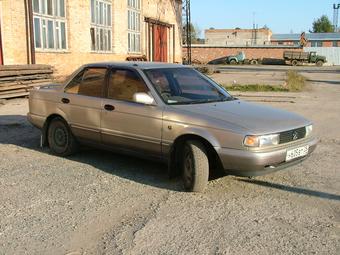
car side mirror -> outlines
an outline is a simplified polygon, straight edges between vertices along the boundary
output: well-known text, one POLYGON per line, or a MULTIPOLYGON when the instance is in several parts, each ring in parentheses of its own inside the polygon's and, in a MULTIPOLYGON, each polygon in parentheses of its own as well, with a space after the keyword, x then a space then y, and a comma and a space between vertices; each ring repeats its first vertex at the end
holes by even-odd
POLYGON ((152 98, 149 94, 142 92, 138 92, 140 93, 135 93, 133 96, 133 100, 138 103, 141 103, 147 105, 151 105, 155 104, 155 102, 154 98, 152 98))

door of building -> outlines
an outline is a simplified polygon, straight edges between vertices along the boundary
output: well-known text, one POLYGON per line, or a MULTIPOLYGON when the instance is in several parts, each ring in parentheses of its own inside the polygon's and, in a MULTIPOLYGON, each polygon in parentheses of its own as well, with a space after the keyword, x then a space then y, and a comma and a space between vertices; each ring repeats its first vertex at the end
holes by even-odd
POLYGON ((168 62, 168 42, 167 29, 168 29, 166 26, 162 25, 155 24, 153 27, 153 61, 164 62, 168 62))

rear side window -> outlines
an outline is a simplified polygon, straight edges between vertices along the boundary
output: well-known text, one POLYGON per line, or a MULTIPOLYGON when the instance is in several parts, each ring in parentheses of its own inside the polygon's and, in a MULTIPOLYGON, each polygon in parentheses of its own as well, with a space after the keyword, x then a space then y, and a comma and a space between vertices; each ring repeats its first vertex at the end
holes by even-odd
POLYGON ((80 95, 96 97, 102 97, 102 93, 105 81, 105 78, 107 69, 105 68, 89 68, 84 71, 78 74, 69 84, 65 90, 66 93, 78 94, 80 95))
POLYGON ((129 101, 133 101, 133 97, 135 93, 145 92, 146 94, 149 90, 143 80, 134 72, 130 70, 116 70, 112 70, 111 76, 109 81, 108 92, 108 98, 118 100, 129 101))

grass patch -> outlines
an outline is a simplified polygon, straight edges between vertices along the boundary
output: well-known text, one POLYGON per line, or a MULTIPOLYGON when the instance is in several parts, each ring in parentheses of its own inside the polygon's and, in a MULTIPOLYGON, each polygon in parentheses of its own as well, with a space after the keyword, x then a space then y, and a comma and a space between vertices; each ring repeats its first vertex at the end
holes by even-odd
POLYGON ((222 85, 229 91, 253 92, 298 92, 303 91, 306 87, 306 81, 304 77, 296 72, 297 71, 288 71, 286 80, 284 85, 279 86, 275 85, 259 84, 248 84, 242 85, 238 84, 228 85, 222 85))
POLYGON ((288 92, 289 90, 289 89, 282 86, 278 86, 259 84, 240 85, 235 84, 237 85, 224 85, 224 86, 228 91, 232 91, 251 92, 288 92))
POLYGON ((287 78, 286 82, 285 87, 287 87, 289 91, 293 92, 297 92, 301 91, 305 88, 306 84, 306 81, 304 77, 295 71, 290 70, 290 71, 287 72, 287 78))

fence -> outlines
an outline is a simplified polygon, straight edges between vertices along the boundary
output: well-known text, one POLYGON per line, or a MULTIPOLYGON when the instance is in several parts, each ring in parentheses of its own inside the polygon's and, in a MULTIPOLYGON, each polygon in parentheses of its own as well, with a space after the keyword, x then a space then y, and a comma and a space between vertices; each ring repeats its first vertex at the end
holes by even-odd
POLYGON ((327 65, 340 65, 340 47, 305 47, 304 50, 306 52, 310 52, 315 51, 319 55, 325 56, 327 59, 327 65))

